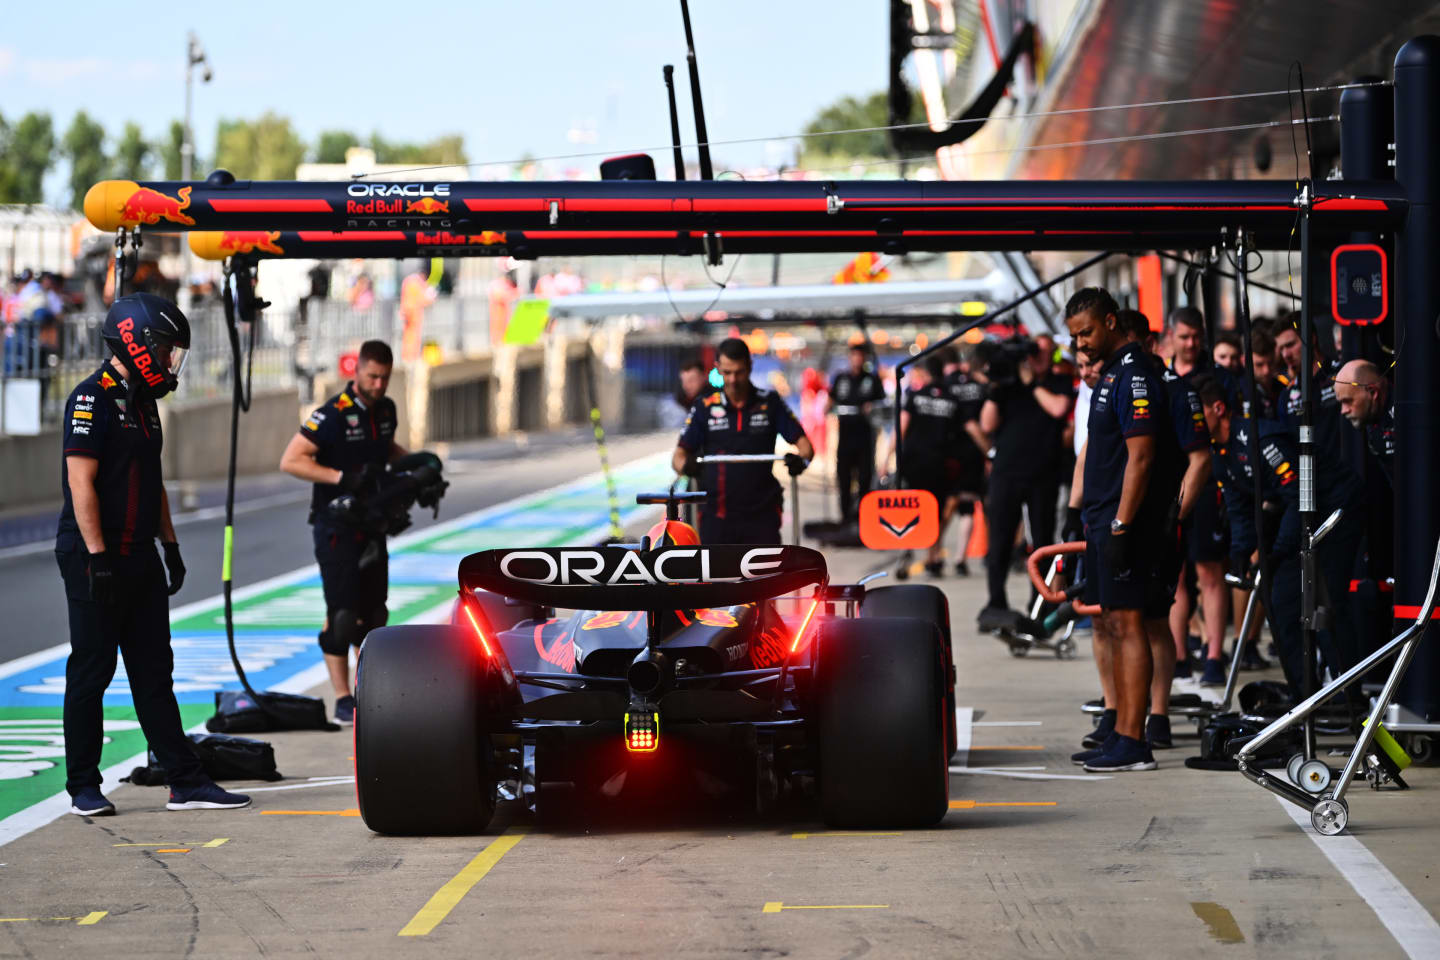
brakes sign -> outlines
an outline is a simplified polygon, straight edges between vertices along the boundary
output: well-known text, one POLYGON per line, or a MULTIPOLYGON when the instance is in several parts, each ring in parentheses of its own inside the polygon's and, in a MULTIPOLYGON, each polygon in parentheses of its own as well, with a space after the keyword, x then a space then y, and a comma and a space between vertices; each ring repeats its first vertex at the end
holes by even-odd
POLYGON ((936 497, 928 491, 915 489, 903 490, 872 491, 861 500, 859 512, 859 530, 862 541, 867 548, 877 550, 902 550, 927 549, 935 544, 939 534, 939 506, 936 497))

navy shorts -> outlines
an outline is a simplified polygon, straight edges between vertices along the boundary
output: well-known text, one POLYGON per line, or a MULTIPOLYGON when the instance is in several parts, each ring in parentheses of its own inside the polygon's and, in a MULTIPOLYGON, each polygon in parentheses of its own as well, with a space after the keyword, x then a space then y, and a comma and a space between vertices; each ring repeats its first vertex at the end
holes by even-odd
POLYGON ((1182 555, 1178 541, 1151 533, 1147 536, 1137 529, 1125 535, 1138 537, 1132 570, 1118 573, 1110 569, 1104 558, 1104 545, 1110 534, 1108 528, 1087 530, 1085 561, 1086 581, 1083 599, 1088 604, 1097 604, 1104 609, 1140 609, 1144 619, 1157 619, 1167 615, 1172 602, 1182 562, 1182 555))
POLYGON ((1187 541, 1186 557, 1191 563, 1222 562, 1228 559, 1229 537, 1220 499, 1221 494, 1218 485, 1211 481, 1200 493, 1190 515, 1183 524, 1187 541))

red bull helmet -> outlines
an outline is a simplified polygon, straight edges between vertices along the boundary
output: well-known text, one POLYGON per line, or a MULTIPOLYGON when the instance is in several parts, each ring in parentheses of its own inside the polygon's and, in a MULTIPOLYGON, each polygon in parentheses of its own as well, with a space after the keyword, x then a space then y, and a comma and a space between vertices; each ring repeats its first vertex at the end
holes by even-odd
POLYGON ((700 539, 696 530, 688 524, 677 520, 661 520, 651 527, 647 534, 650 540, 652 549, 675 546, 700 546, 700 539))
POLYGON ((127 370, 131 381, 152 398, 158 398, 176 389, 191 342, 189 321, 174 303, 149 293, 137 293, 117 298, 107 313, 102 330, 103 339, 127 370))

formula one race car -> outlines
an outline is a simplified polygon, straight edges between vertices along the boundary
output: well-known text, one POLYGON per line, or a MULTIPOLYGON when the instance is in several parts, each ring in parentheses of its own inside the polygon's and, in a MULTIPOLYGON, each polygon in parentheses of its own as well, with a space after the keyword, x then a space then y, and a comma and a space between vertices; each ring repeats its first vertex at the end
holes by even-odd
POLYGON ((637 496, 639 503, 666 503, 668 515, 637 545, 483 551, 466 557, 459 568, 460 597, 451 624, 381 627, 366 636, 357 667, 355 754, 360 813, 371 830, 391 834, 434 835, 484 831, 500 798, 528 801, 540 818, 569 819, 577 807, 646 796, 665 775, 723 787, 720 795, 763 810, 780 798, 818 796, 822 820, 835 827, 894 828, 934 825, 948 810, 948 762, 955 749, 954 677, 947 602, 941 590, 920 584, 878 588, 831 584, 823 555, 803 547, 706 546, 677 516, 677 505, 706 494, 669 493, 637 496), (558 618, 554 607, 576 612, 558 618))

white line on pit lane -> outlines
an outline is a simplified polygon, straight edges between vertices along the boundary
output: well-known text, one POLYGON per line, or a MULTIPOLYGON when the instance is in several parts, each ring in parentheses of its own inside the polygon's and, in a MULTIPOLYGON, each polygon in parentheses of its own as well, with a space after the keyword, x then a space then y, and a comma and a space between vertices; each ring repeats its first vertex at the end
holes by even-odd
POLYGON ((264 787, 250 787, 245 789, 244 793, 282 791, 329 786, 350 784, 354 782, 354 777, 347 776, 335 778, 310 778, 310 782, 264 787))
MULTIPOLYGON (((391 541, 392 549, 399 549, 422 539, 426 540, 464 527, 495 514, 524 508, 541 499, 584 487, 603 478, 603 472, 598 471, 561 485, 536 492, 396 537, 391 541)), ((0 821, 0 847, 52 822, 70 811, 70 798, 64 792, 35 803, 0 821)), ((310 565, 234 591, 233 598, 237 601, 275 587, 304 580, 317 574, 317 566, 310 565)), ((322 683, 327 675, 325 664, 316 664, 269 688, 274 691, 300 693, 322 683)), ((67 642, 0 665, 0 677, 8 676, 63 654, 70 648, 67 642)), ((117 789, 121 777, 128 776, 133 768, 148 761, 147 754, 141 753, 102 770, 102 790, 117 789)), ((407 622, 413 623, 435 623, 447 621, 453 601, 447 601, 407 622)), ((171 611, 172 620, 213 608, 219 596, 184 605, 171 611)), ((629 462, 619 469, 642 468, 651 462, 662 462, 668 455, 662 452, 629 462)), ((607 536, 611 531, 608 522, 580 535, 579 541, 588 542, 607 536)), ((202 722, 186 732, 206 732, 202 722)))
POLYGON ((1358 894, 1374 911, 1378 918, 1412 960, 1440 960, 1440 924, 1397 878, 1354 836, 1323 836, 1313 829, 1308 811, 1277 797, 1277 801, 1296 824, 1308 835, 1358 894))

